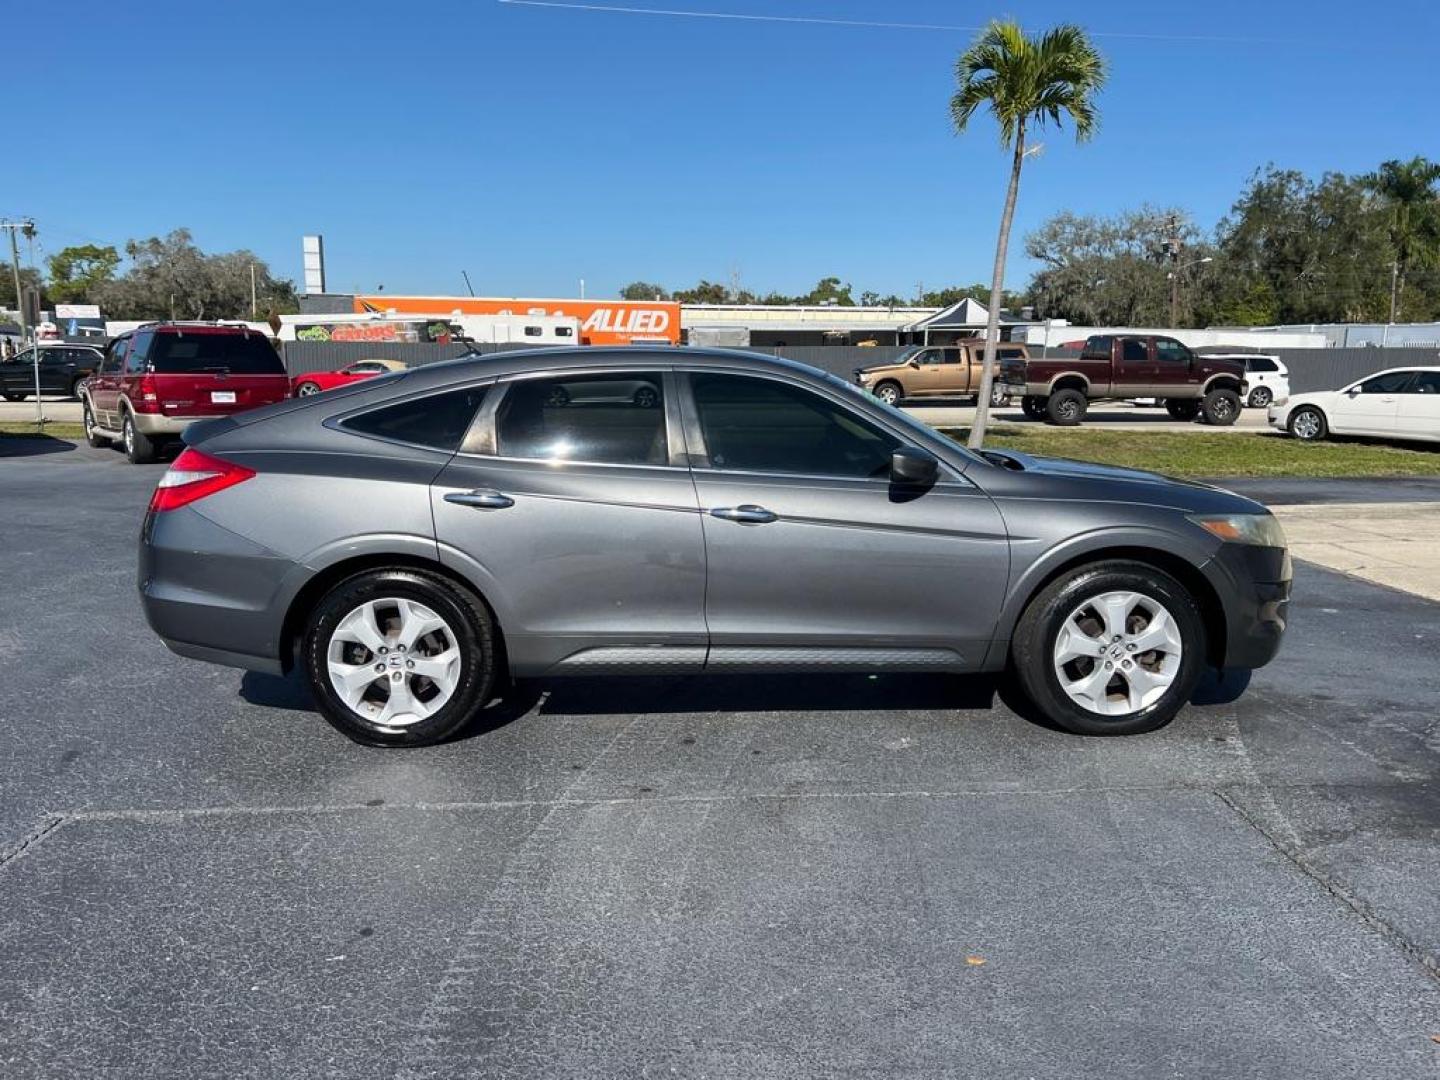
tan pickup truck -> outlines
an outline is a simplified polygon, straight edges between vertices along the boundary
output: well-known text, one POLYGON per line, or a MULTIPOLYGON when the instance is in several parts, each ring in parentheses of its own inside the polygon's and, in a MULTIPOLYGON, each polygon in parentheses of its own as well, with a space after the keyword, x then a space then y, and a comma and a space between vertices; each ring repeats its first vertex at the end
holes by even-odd
MULTIPOLYGON (((856 370, 855 375, 858 384, 889 404, 895 404, 904 399, 955 397, 977 397, 983 366, 984 340, 975 338, 944 346, 913 346, 890 363, 856 370)), ((1002 405, 1009 399, 1010 389, 999 380, 1000 361, 1008 360, 1026 360, 1028 356, 1025 346, 1001 341, 997 347, 996 377, 992 388, 991 405, 1002 405)))

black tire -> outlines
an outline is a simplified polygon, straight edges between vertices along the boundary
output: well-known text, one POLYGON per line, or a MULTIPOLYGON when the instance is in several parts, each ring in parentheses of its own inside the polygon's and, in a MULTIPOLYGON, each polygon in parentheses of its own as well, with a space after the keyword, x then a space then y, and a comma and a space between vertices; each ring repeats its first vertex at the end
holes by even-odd
POLYGON ((321 392, 321 388, 316 382, 305 380, 296 385, 295 392, 296 396, 311 396, 321 392))
MULTIPOLYGON (((1154 566, 1123 559, 1082 566, 1064 573, 1038 593, 1027 606, 1012 637, 1011 658, 1014 674, 1026 697, 1045 718, 1071 732, 1088 735, 1127 735, 1153 731, 1169 723, 1190 699, 1205 668, 1206 638, 1203 619, 1195 599, 1180 582, 1154 566), (1137 711, 1107 716, 1076 703, 1063 688, 1052 657, 1057 638, 1068 617, 1088 600, 1113 591, 1135 592, 1158 602, 1170 612, 1180 636, 1181 656, 1172 682, 1159 697, 1137 711)), ((1109 685, 1122 688, 1125 684, 1118 672, 1109 685)))
POLYGON ((1075 389, 1062 389, 1050 395, 1046 403, 1046 416, 1050 423, 1060 426, 1076 426, 1082 422, 1088 410, 1088 401, 1084 393, 1075 389))
POLYGON ((1314 442, 1323 441, 1328 435, 1328 423, 1324 414, 1320 409, 1312 406, 1301 406, 1293 411, 1288 419, 1287 426, 1291 435, 1303 441, 1314 442), (1313 418, 1313 423, 1305 421, 1313 418))
POLYGON ((1010 399, 1010 393, 1001 383, 992 383, 990 402, 992 408, 996 408, 1003 407, 1009 403, 1010 399))
POLYGON ((158 458, 158 447, 156 442, 137 429, 134 423, 132 414, 128 410, 123 413, 121 443, 128 459, 133 464, 153 464, 158 458))
POLYGON ((566 407, 570 402, 570 396, 567 390, 562 386, 557 386, 552 387, 547 393, 543 401, 543 407, 566 407))
POLYGON ((86 441, 89 446, 97 448, 106 446, 110 443, 108 439, 95 433, 95 423, 91 405, 88 400, 83 400, 82 409, 82 421, 85 432, 86 441))
POLYGON ((326 721, 355 742, 365 745, 392 747, 420 747, 442 742, 461 730, 488 701, 496 682, 499 652, 494 622, 484 602, 471 591, 448 578, 422 570, 393 568, 367 571, 345 579, 329 590, 311 612, 301 645, 304 668, 312 693, 326 721), (439 614, 452 632, 462 658, 459 679, 450 699, 431 715, 409 726, 386 727, 365 719, 342 700, 331 683, 327 666, 328 649, 337 624, 363 603, 384 598, 415 599, 439 614))
POLYGON ((28 395, 10 392, 5 392, 1 395, 8 402, 19 402, 25 400, 28 395))
POLYGON ((1205 422, 1213 426, 1232 426, 1240 416, 1242 405, 1239 394, 1233 390, 1217 389, 1206 394, 1201 401, 1201 414, 1205 422))
POLYGON ((1165 407, 1168 414, 1177 421, 1188 422, 1195 420, 1199 416, 1201 409, 1201 403, 1199 399, 1166 399, 1165 407))
POLYGON ((1046 416, 1046 409, 1047 399, 1043 397, 1034 395, 1024 395, 1021 400, 1021 410, 1028 417, 1035 420, 1044 420, 1046 416))
POLYGON ((1256 408, 1267 408, 1273 400, 1273 393, 1268 387, 1260 386, 1251 391, 1247 403, 1249 407, 1256 408))
POLYGON ((648 386, 641 386, 633 395, 632 402, 636 407, 646 409, 655 407, 660 402, 659 393, 655 388, 648 386))
POLYGON ((83 376, 72 381, 69 390, 69 395, 72 400, 80 401, 81 397, 79 386, 83 380, 83 376))
POLYGON ((893 381, 883 381, 875 387, 873 392, 881 401, 893 406, 898 404, 903 398, 903 390, 900 384, 893 381))

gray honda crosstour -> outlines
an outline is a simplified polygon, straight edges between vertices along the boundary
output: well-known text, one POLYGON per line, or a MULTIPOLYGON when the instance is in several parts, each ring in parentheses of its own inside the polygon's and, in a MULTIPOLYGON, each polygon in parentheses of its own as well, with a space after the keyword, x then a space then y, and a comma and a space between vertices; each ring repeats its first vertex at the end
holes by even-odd
POLYGON ((1217 488, 1136 472, 992 451, 978 456, 830 374, 768 356, 687 348, 527 350, 434 364, 190 427, 185 448, 158 484, 141 534, 139 586, 148 621, 173 651, 186 656, 278 674, 299 665, 325 718, 354 740, 391 747, 432 744, 459 730, 511 677, 785 671, 1012 672, 1039 713, 1075 733, 1134 734, 1165 725, 1190 698, 1204 668, 1255 668, 1275 656, 1285 624, 1292 569, 1280 527, 1263 506, 1217 488))

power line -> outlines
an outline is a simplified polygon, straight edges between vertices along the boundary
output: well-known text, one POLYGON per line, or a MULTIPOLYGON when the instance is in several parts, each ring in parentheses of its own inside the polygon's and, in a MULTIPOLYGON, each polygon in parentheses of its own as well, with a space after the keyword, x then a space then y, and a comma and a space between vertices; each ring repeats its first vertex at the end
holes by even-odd
MULTIPOLYGON (((779 15, 597 4, 559 0, 495 0, 500 4, 565 10, 620 14, 825 26, 852 28, 934 31, 973 33, 985 28, 978 25, 957 25, 779 15)), ((1178 42, 1212 44, 1293 44, 1277 39, 1222 36, 1110 32, 1092 32, 1093 37, 1159 42, 1178 42)))

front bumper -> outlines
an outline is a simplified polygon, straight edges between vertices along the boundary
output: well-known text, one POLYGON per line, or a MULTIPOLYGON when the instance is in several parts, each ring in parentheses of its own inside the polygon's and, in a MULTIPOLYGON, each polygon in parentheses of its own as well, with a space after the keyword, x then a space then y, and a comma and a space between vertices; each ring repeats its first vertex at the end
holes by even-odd
POLYGON ((1269 663, 1277 655, 1287 626, 1293 574, 1288 549, 1226 543, 1222 545, 1210 565, 1208 576, 1220 595, 1225 622, 1225 644, 1223 663, 1224 668, 1253 669, 1269 663))

